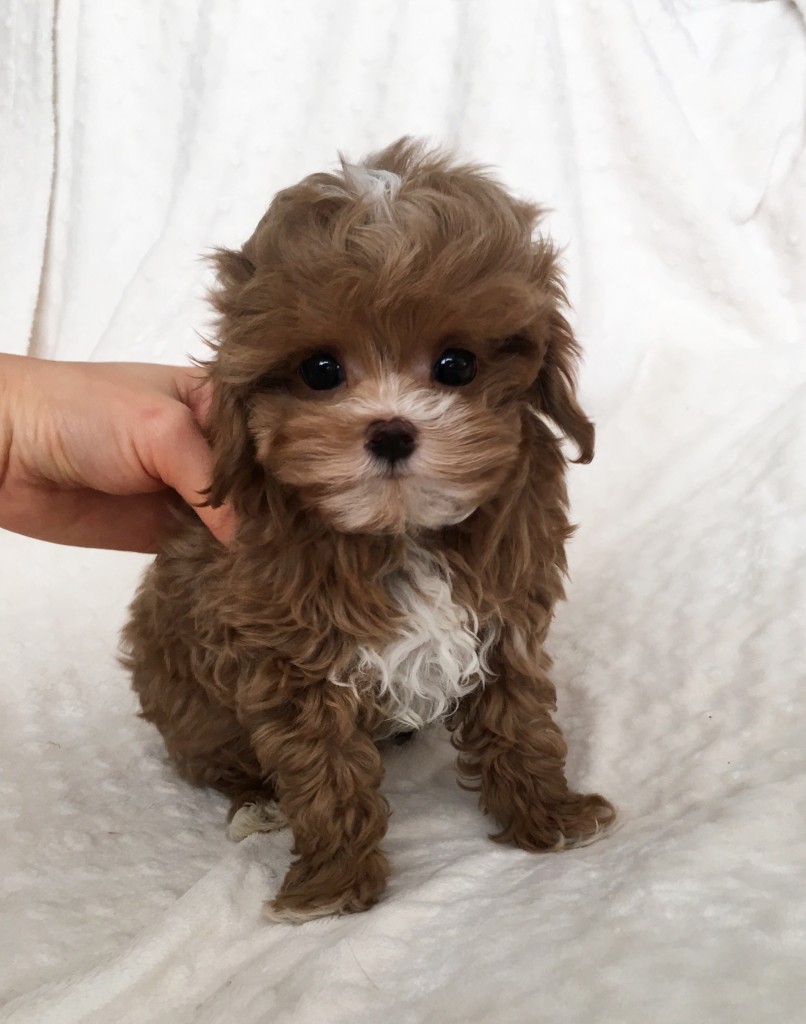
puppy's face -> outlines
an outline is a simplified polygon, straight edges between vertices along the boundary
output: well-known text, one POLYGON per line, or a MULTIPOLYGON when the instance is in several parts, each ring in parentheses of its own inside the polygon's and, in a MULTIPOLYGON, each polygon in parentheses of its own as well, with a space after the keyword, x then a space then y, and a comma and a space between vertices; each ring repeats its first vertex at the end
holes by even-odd
MULTIPOLYGON (((460 332, 413 337, 402 329, 393 344, 381 345, 372 326, 355 324, 349 334, 333 337, 295 354, 293 370, 276 376, 271 372, 253 398, 250 422, 259 461, 282 482, 296 488, 305 504, 315 508, 338 529, 349 532, 403 532, 409 527, 441 527, 464 520, 502 485, 517 456, 521 430, 516 402, 495 400, 484 382, 495 374, 495 356, 487 339, 460 332)), ((509 367, 512 384, 521 375, 509 367)), ((386 327, 387 338, 394 329, 394 319, 386 327)))
POLYGON ((463 521, 503 487, 522 453, 523 416, 543 411, 573 435, 545 403, 557 398, 590 429, 572 399, 567 363, 551 348, 561 342, 573 356, 573 341, 556 307, 561 297, 552 248, 531 238, 537 210, 515 200, 479 170, 458 167, 401 142, 359 167, 344 166, 341 175, 316 175, 279 195, 243 250, 218 254, 221 289, 213 298, 221 315, 221 342, 213 372, 218 384, 213 423, 220 465, 213 500, 271 476, 296 492, 302 504, 340 531, 356 533, 402 532, 414 528, 438 528, 463 521))

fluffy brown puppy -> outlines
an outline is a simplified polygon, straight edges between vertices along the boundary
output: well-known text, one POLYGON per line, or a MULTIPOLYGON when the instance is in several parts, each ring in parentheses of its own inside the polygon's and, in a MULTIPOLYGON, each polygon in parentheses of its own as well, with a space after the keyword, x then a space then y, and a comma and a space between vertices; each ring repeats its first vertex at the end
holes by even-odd
POLYGON ((191 512, 148 572, 134 603, 123 641, 144 717, 157 725, 180 772, 193 783, 215 787, 232 798, 231 836, 291 824, 296 858, 268 911, 271 918, 294 921, 367 909, 381 896, 390 870, 381 845, 388 824, 379 740, 442 719, 453 732, 462 784, 480 791, 481 806, 500 827, 494 838, 531 851, 553 850, 591 840, 613 820, 614 810, 603 797, 570 792, 564 773, 565 742, 551 716, 556 698, 542 645, 562 586, 569 529, 562 446, 551 425, 576 444, 582 463, 593 457, 594 429, 574 399, 575 341, 563 314, 564 296, 554 248, 533 234, 540 210, 511 196, 488 174, 403 139, 359 165, 342 164, 340 173, 316 174, 278 195, 242 250, 217 253, 219 330, 216 356, 208 366, 215 388, 209 429, 218 464, 208 500, 233 503, 242 524, 230 550, 219 545, 191 512))

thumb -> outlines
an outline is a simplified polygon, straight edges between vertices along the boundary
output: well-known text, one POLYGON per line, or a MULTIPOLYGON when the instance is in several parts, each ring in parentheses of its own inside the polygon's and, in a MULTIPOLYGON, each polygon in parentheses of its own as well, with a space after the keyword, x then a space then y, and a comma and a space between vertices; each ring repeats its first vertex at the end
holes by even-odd
POLYGON ((237 521, 233 508, 225 503, 216 509, 204 504, 206 491, 212 480, 214 468, 214 458, 211 448, 202 434, 194 415, 186 406, 176 403, 176 408, 171 418, 170 429, 162 429, 152 441, 152 464, 160 479, 168 486, 172 488, 189 504, 215 537, 227 547, 236 533, 237 521))

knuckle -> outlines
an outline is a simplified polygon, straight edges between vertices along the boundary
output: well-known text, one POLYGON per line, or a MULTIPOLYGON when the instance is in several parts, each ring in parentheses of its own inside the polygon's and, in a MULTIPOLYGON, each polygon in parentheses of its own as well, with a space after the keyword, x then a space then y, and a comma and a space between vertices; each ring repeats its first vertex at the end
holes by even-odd
POLYGON ((165 443, 187 435, 188 431, 192 426, 193 419, 189 409, 177 402, 155 404, 144 408, 141 413, 142 423, 147 432, 156 442, 165 443))

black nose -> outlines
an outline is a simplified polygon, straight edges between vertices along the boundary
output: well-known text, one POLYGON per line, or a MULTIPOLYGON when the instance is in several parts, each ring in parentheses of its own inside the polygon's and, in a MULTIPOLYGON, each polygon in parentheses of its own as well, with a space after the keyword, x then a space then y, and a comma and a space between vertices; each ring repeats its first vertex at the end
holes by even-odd
POLYGON ((416 446, 416 428, 409 421, 399 418, 394 418, 389 420, 379 420, 371 423, 367 429, 366 448, 376 456, 392 463, 408 458, 413 452, 416 446))

